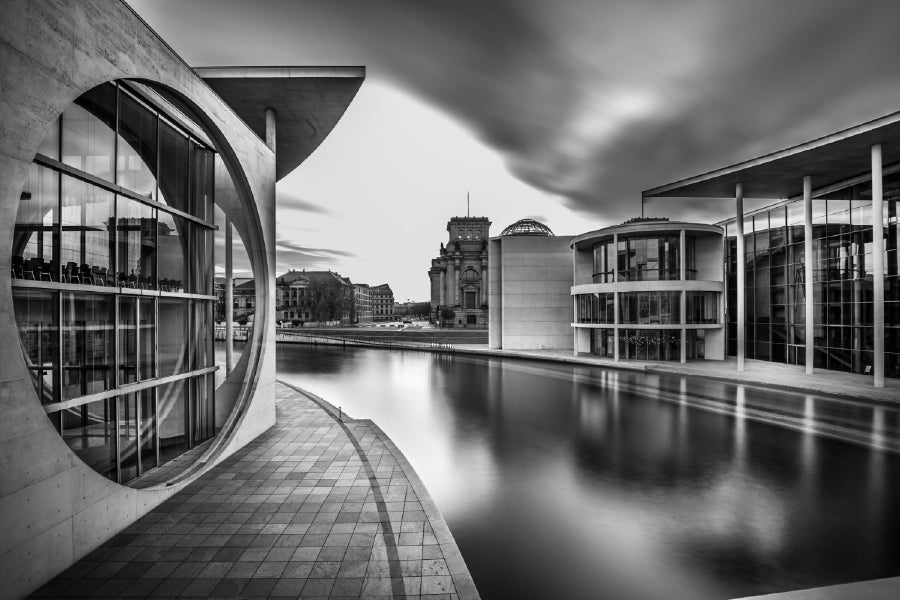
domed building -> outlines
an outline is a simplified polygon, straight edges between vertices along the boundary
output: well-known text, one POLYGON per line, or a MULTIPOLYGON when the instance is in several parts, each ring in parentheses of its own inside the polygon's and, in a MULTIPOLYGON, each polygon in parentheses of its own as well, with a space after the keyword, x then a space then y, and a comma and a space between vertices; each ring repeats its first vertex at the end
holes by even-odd
POLYGON ((534 219, 523 218, 503 229, 500 236, 490 239, 488 250, 489 278, 489 344, 492 349, 573 349, 573 336, 570 325, 573 311, 570 290, 572 283, 572 257, 569 245, 570 236, 556 236, 548 226, 534 219))
POLYGON ((542 223, 533 219, 527 218, 519 220, 508 226, 501 232, 500 236, 516 236, 520 235, 537 236, 554 236, 553 232, 549 227, 542 223))

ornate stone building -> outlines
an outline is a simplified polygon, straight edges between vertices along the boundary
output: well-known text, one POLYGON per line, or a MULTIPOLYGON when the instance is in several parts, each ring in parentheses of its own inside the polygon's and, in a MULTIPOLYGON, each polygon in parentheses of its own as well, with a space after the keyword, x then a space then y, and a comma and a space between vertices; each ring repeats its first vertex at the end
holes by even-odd
POLYGON ((448 308, 455 313, 451 320, 444 319, 444 324, 456 327, 487 328, 488 273, 488 241, 491 222, 485 217, 452 217, 447 225, 449 240, 446 246, 441 244, 440 255, 433 260, 429 273, 431 285, 431 320, 440 323, 442 310, 448 308))

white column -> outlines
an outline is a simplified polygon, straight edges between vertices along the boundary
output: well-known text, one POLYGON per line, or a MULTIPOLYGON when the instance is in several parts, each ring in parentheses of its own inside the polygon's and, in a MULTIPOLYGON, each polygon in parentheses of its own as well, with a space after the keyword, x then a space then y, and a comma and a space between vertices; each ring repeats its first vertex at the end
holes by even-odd
POLYGON ((230 373, 234 365, 233 356, 233 237, 232 226, 230 218, 226 216, 225 225, 225 282, 224 299, 226 362, 226 376, 230 373))
POLYGON ((744 221, 743 216, 743 188, 742 183, 738 183, 735 190, 736 216, 737 290, 737 313, 736 317, 737 333, 737 371, 744 371, 745 352, 745 259, 744 221))
MULTIPOLYGON (((680 362, 685 364, 686 360, 687 340, 686 315, 686 290, 682 289, 681 293, 680 312, 680 321, 681 327, 680 331, 681 337, 681 345, 680 362)), ((683 289, 686 285, 686 232, 681 228, 679 240, 679 259, 680 279, 683 289)))
MULTIPOLYGON (((616 288, 614 292, 614 361, 618 362, 620 358, 620 345, 619 340, 620 330, 619 326, 620 312, 620 305, 619 292, 616 288)), ((618 260, 618 234, 614 232, 613 241, 613 254, 614 258, 613 263, 614 267, 613 274, 613 279, 614 283, 619 283, 618 260)))
POLYGON ((805 266, 804 274, 805 282, 804 292, 805 296, 805 369, 807 374, 812 374, 814 370, 815 347, 814 342, 814 259, 813 255, 814 251, 812 219, 812 194, 811 177, 805 176, 803 180, 804 216, 804 244, 805 266))
POLYGON ((273 153, 276 152, 276 112, 268 107, 265 112, 266 141, 266 145, 271 149, 273 153))
POLYGON ((885 275, 884 254, 883 197, 883 176, 881 144, 871 147, 872 189, 873 252, 873 264, 872 268, 873 286, 874 332, 873 355, 874 387, 884 388, 884 279, 885 275))

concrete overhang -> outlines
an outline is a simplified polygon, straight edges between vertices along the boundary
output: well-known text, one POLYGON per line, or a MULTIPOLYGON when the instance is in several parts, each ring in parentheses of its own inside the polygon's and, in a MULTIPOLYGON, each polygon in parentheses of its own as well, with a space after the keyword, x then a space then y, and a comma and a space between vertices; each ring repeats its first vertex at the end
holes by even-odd
POLYGON ((646 221, 610 226, 581 234, 570 239, 568 246, 576 250, 589 250, 597 243, 605 239, 612 238, 614 234, 632 237, 672 234, 679 234, 683 230, 695 237, 710 235, 722 236, 724 230, 718 225, 703 224, 674 221, 646 221))
POLYGON ((882 161, 886 169, 900 163, 900 145, 895 143, 900 137, 900 111, 875 120, 799 145, 730 166, 644 191, 642 197, 721 198, 734 198, 737 183, 743 184, 744 198, 779 199, 795 198, 802 195, 802 177, 810 176, 814 190, 824 190, 859 179, 864 180, 871 176, 871 146, 882 143, 882 161))
POLYGON ((282 179, 303 162, 327 136, 341 117, 359 89, 366 75, 364 66, 348 67, 203 67, 193 69, 244 121, 262 140, 266 138, 265 111, 271 108, 276 114, 276 180, 282 179))

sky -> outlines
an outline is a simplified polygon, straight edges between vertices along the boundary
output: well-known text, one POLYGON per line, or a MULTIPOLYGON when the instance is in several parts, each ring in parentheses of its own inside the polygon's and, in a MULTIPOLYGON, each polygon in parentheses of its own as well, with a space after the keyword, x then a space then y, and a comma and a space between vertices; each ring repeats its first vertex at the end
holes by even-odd
MULTIPOLYGON (((456 0, 452 2, 424 0, 129 0, 129 4, 190 64, 197 66, 250 65, 365 65, 368 77, 342 120, 309 160, 278 184, 278 268, 331 268, 359 283, 390 283, 397 300, 428 300, 428 267, 447 237, 446 221, 466 214, 466 194, 470 193, 472 215, 489 217, 493 236, 520 217, 541 219, 558 234, 578 234, 641 214, 640 191, 768 153, 900 110, 900 81, 895 64, 900 52, 900 3, 882 0, 758 0, 739 2, 716 0, 456 0)), ((648 202, 646 214, 711 223, 729 215, 734 203, 720 200, 665 199, 648 202)))

